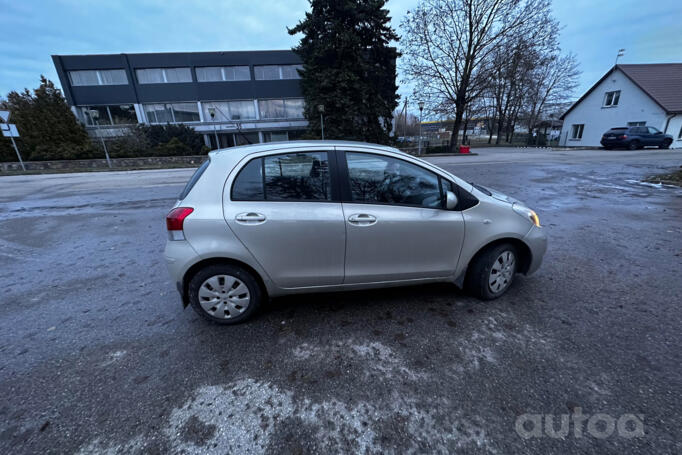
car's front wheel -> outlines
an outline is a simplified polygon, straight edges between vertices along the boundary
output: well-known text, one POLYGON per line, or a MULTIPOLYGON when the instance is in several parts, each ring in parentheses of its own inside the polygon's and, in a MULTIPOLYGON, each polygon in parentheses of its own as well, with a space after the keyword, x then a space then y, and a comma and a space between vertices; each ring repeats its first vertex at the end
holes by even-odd
POLYGON ((665 139, 659 147, 659 148, 664 149, 668 149, 670 146, 672 142, 672 140, 670 139, 665 139))
POLYGON ((190 303, 196 312, 205 319, 218 324, 234 324, 245 321, 255 313, 263 299, 263 293, 258 283, 251 273, 241 267, 228 264, 218 264, 209 266, 201 270, 192 277, 188 286, 188 291, 190 303))
POLYGON ((504 243, 488 248, 476 256, 470 265, 467 273, 466 284, 470 292, 480 299, 487 300, 495 299, 505 293, 512 283, 515 274, 518 268, 519 259, 517 250, 512 244, 504 243))

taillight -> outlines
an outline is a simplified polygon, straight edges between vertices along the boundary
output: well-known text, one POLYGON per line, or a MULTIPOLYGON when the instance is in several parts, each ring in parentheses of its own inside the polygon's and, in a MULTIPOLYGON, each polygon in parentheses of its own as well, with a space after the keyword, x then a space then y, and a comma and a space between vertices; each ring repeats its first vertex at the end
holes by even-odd
POLYGON ((617 138, 620 140, 628 139, 627 138, 628 136, 626 135, 622 135, 617 138))
POLYGON ((166 224, 170 240, 184 240, 183 226, 185 218, 193 212, 193 208, 187 207, 178 207, 171 210, 166 217, 166 224))

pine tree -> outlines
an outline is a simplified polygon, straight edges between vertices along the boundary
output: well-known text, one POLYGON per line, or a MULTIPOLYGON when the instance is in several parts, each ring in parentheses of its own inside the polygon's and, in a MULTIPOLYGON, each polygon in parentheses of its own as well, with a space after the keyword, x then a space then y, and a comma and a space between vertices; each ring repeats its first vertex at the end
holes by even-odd
POLYGON ((308 136, 320 137, 321 127, 317 105, 324 105, 324 126, 326 139, 360 140, 378 143, 388 143, 393 112, 397 105, 396 65, 397 50, 389 45, 399 37, 390 26, 389 12, 384 7, 387 0, 310 0, 311 10, 294 28, 288 30, 291 35, 303 33, 299 45, 293 49, 302 58, 301 85, 305 103, 305 116, 309 122, 308 136))
POLYGON ((60 90, 54 86, 53 82, 41 75, 41 85, 31 93, 27 88, 21 92, 14 91, 9 93, 4 103, 11 113, 11 122, 16 124, 21 136, 22 152, 24 158, 33 160, 60 159, 76 157, 88 157, 91 146, 91 142, 83 126, 79 123, 67 104, 60 90))

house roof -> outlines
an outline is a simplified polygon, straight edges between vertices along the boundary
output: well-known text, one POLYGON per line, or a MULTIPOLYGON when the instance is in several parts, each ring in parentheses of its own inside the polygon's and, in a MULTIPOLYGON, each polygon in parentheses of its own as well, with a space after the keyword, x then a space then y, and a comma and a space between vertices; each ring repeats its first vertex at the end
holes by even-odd
POLYGON ((616 65, 612 68, 580 98, 560 117, 562 119, 612 73, 617 69, 621 71, 636 85, 643 91, 667 113, 682 113, 682 63, 665 63, 663 64, 628 64, 616 65))

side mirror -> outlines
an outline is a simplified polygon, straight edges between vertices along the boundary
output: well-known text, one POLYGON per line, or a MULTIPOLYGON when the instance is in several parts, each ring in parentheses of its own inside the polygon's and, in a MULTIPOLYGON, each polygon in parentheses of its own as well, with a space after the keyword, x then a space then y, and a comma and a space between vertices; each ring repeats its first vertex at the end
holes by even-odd
POLYGON ((654 134, 657 135, 661 135, 664 133, 660 131, 658 131, 654 134))
POLYGON ((457 205, 458 202, 457 197, 453 192, 447 190, 446 195, 446 209, 450 210, 454 209, 457 205))

